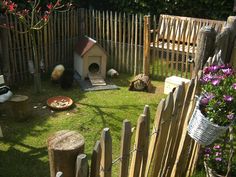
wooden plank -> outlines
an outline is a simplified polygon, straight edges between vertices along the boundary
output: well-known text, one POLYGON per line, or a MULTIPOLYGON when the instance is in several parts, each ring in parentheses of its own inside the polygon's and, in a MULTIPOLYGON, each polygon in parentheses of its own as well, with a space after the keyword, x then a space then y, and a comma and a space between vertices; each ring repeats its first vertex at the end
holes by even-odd
POLYGON ((127 16, 128 20, 127 21, 128 24, 127 29, 128 33, 127 31, 127 37, 128 41, 127 45, 127 49, 126 64, 125 62, 126 68, 126 72, 129 73, 130 73, 130 56, 131 58, 130 54, 130 50, 131 36, 131 25, 130 16, 127 16))
POLYGON ((173 93, 171 91, 166 99, 165 105, 163 113, 163 117, 161 117, 161 122, 159 134, 159 138, 158 138, 156 146, 156 150, 154 153, 153 163, 153 167, 151 172, 151 176, 162 176, 160 175, 162 163, 165 158, 164 156, 166 149, 165 150, 166 140, 167 142, 166 137, 168 133, 169 128, 172 114, 174 103, 173 97, 173 93))
POLYGON ((121 72, 125 72, 126 71, 126 67, 125 66, 127 58, 125 60, 126 54, 125 56, 126 52, 125 48, 126 46, 126 35, 127 31, 126 24, 126 15, 127 14, 123 13, 123 19, 122 17, 123 21, 123 29, 122 33, 123 31, 122 42, 122 59, 121 68, 121 72))
POLYGON ((188 123, 188 119, 186 118, 190 105, 190 101, 192 97, 192 95, 194 95, 193 91, 194 89, 195 84, 193 79, 192 79, 187 89, 185 97, 182 111, 181 116, 181 121, 179 124, 178 132, 177 137, 178 135, 177 139, 178 145, 175 146, 178 147, 178 150, 174 158, 175 159, 175 164, 172 170, 171 176, 180 175, 179 171, 181 168, 181 164, 179 164, 179 160, 182 153, 183 147, 184 149, 184 144, 186 136, 187 127, 188 123))
POLYGON ((93 87, 94 86, 102 86, 106 85, 106 82, 105 82, 103 77, 99 74, 88 74, 88 77, 93 87))
POLYGON ((170 48, 170 44, 171 30, 171 26, 170 28, 171 24, 171 19, 167 19, 167 24, 166 35, 165 35, 167 40, 166 44, 167 46, 165 54, 166 54, 165 58, 166 62, 165 69, 165 77, 168 77, 169 71, 168 73, 169 67, 169 63, 170 65, 169 61, 169 57, 170 51, 169 52, 170 48))
POLYGON ((138 70, 137 64, 138 66, 138 52, 137 54, 138 50, 138 45, 137 47, 138 43, 138 16, 136 13, 135 18, 135 29, 134 36, 135 34, 134 41, 134 75, 137 75, 138 74, 137 70, 138 70))
POLYGON ((119 42, 118 46, 119 44, 118 55, 118 67, 117 67, 119 72, 120 72, 122 67, 121 68, 122 60, 122 54, 121 56, 122 52, 122 47, 121 49, 122 45, 122 18, 121 13, 119 13, 118 18, 118 30, 119 36, 118 40, 119 42))
POLYGON ((162 175, 165 176, 170 176, 169 172, 172 167, 174 164, 174 162, 172 158, 172 154, 175 147, 176 139, 176 134, 180 115, 181 115, 182 106, 184 99, 184 93, 185 95, 184 88, 184 83, 178 87, 175 91, 173 95, 174 101, 173 109, 172 113, 171 124, 169 130, 169 132, 166 139, 167 139, 166 146, 167 152, 165 156, 165 162, 163 162, 164 166, 163 164, 162 175))
POLYGON ((113 14, 111 10, 110 12, 110 35, 109 44, 111 51, 110 49, 111 63, 111 67, 112 67, 116 66, 114 64, 115 59, 114 58, 114 42, 113 44, 114 38, 114 31, 113 33, 114 29, 113 26, 114 28, 113 21, 113 14))
POLYGON ((148 76, 150 72, 149 70, 150 68, 150 60, 149 62, 150 58, 150 16, 144 16, 144 47, 143 64, 143 73, 148 76))
POLYGON ((181 77, 183 77, 184 72, 183 72, 185 60, 186 60, 186 56, 184 51, 185 51, 186 34, 187 30, 188 21, 184 21, 184 23, 182 31, 182 51, 181 56, 182 54, 181 69, 181 77))
POLYGON ((89 173, 89 169, 88 164, 87 155, 83 154, 81 154, 77 156, 76 163, 76 168, 75 177, 88 177, 89 173))
POLYGON ((145 175, 147 162, 148 154, 149 143, 150 129, 150 109, 148 105, 145 105, 143 112, 143 113, 145 116, 146 126, 144 130, 143 128, 143 136, 145 137, 143 151, 143 155, 141 167, 140 172, 140 177, 144 177, 145 175))
POLYGON ((165 99, 162 99, 158 105, 154 121, 153 129, 151 134, 150 143, 148 151, 148 155, 146 168, 145 177, 147 177, 149 176, 152 162, 153 161, 154 153, 156 150, 156 145, 158 140, 159 134, 159 130, 161 122, 161 117, 162 119, 165 105, 165 99))
MULTIPOLYGON (((27 50, 24 43, 24 35, 26 34, 21 34, 19 35, 20 39, 20 43, 22 56, 22 60, 23 70, 24 80, 28 80, 28 69, 27 65, 26 50, 27 50)), ((22 23, 17 24, 19 25, 19 31, 23 31, 24 30, 23 25, 22 23)))
POLYGON ((101 154, 101 145, 100 141, 97 141, 95 145, 92 153, 91 162, 91 168, 90 177, 99 177, 100 170, 101 154))
POLYGON ((141 114, 138 120, 137 125, 136 134, 135 139, 134 150, 133 154, 130 168, 130 172, 129 177, 138 177, 140 173, 140 170, 142 162, 144 146, 145 142, 145 138, 142 133, 143 129, 145 129, 146 125, 146 123, 145 119, 146 115, 142 114, 141 114))
POLYGON ((117 12, 115 12, 114 17, 114 46, 113 44, 114 48, 114 68, 116 68, 117 70, 118 63, 117 59, 118 61, 117 53, 117 12))
POLYGON ((111 177, 112 167, 112 139, 111 137, 109 128, 104 128, 101 137, 101 165, 100 176, 103 177, 111 177))
POLYGON ((109 66, 110 68, 111 66, 111 61, 110 46, 110 34, 109 30, 110 32, 109 19, 109 13, 110 12, 106 11, 106 41, 107 39, 106 44, 106 50, 109 56, 109 64, 108 62, 109 66))
POLYGON ((134 71, 133 73, 134 67, 134 24, 135 26, 134 22, 135 24, 134 19, 134 14, 132 14, 131 17, 131 34, 130 38, 131 36, 131 40, 130 47, 131 47, 130 54, 130 64, 129 69, 131 74, 132 73, 133 75, 134 71))
POLYGON ((106 12, 102 11, 102 36, 103 46, 106 50, 106 40, 105 29, 106 31, 105 26, 105 13, 106 12))
POLYGON ((131 137, 132 135, 131 129, 131 125, 130 121, 126 120, 123 121, 123 126, 121 140, 121 159, 120 168, 119 177, 128 177, 129 160, 130 154, 131 137))
POLYGON ((171 56, 171 65, 170 74, 173 75, 174 65, 173 67, 175 60, 175 47, 176 33, 176 28, 177 22, 176 24, 176 20, 175 18, 172 22, 172 29, 173 27, 172 33, 172 37, 171 42, 172 40, 172 44, 171 48, 172 46, 172 50, 171 53, 172 51, 171 56))
MULTIPOLYGON (((162 78, 165 77, 164 72, 164 68, 165 68, 163 60, 164 60, 164 44, 165 40, 164 37, 162 37, 161 41, 162 40, 161 55, 161 59, 160 57, 161 63, 161 76, 162 78)), ((166 34, 167 29, 166 31, 167 26, 166 28, 166 26, 165 19, 161 19, 164 21, 163 24, 163 29, 161 33, 158 35, 161 36, 165 36, 166 34)))
POLYGON ((102 43, 101 44, 102 37, 102 24, 101 19, 102 21, 101 16, 101 11, 97 11, 98 15, 98 40, 101 45, 102 43))
POLYGON ((45 63, 45 69, 48 73, 49 69, 49 59, 48 52, 49 48, 48 43, 48 25, 46 25, 43 30, 43 36, 44 40, 43 38, 44 44, 44 51, 45 61, 44 59, 45 63))
POLYGON ((139 35, 139 39, 138 54, 139 52, 138 57, 138 73, 142 73, 143 60, 142 62, 143 54, 142 56, 143 51, 142 53, 143 49, 142 46, 143 46, 142 42, 143 36, 143 29, 142 31, 143 23, 143 18, 141 14, 139 16, 139 29, 138 31, 139 35))

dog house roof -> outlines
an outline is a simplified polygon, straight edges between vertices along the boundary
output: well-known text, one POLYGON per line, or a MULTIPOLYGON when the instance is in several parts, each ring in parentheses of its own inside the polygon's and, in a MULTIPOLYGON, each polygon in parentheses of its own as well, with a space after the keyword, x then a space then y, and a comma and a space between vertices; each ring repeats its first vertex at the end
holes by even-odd
POLYGON ((78 41, 75 47, 75 51, 81 56, 83 56, 95 45, 96 45, 106 54, 105 50, 93 39, 85 36, 86 37, 81 37, 78 41))

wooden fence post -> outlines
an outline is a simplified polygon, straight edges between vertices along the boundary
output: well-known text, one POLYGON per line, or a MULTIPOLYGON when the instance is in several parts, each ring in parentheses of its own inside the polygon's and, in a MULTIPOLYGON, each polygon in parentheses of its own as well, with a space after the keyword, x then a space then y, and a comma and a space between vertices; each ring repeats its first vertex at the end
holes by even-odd
POLYGON ((144 18, 144 46, 143 63, 143 72, 145 75, 149 75, 150 55, 150 17, 149 15, 145 15, 144 18))
POLYGON ((231 58, 232 53, 234 45, 234 42, 236 38, 236 16, 229 16, 227 20, 227 26, 229 26, 230 30, 229 39, 228 48, 226 58, 226 63, 229 63, 231 58))
POLYGON ((74 131, 64 130, 57 132, 52 136, 48 138, 48 151, 49 157, 50 171, 51 177, 55 177, 56 173, 59 171, 63 172, 64 176, 67 177, 75 177, 75 167, 76 159, 78 155, 84 152, 84 137, 78 133, 74 131))
MULTIPOLYGON (((8 41, 9 43, 8 38, 8 29, 0 28, 0 61, 2 65, 3 73, 6 77, 6 82, 8 83, 10 80, 10 71, 9 54, 8 41)), ((7 23, 6 21, 6 17, 4 16, 0 16, 0 25, 6 24, 7 23)))
POLYGON ((80 31, 79 30, 80 37, 85 35, 85 9, 84 8, 80 8, 79 11, 79 29, 80 31))
POLYGON ((76 168, 75 177, 88 177, 89 173, 89 170, 87 156, 85 154, 81 154, 77 156, 76 163, 76 168))
POLYGON ((193 73, 192 78, 196 77, 199 70, 202 70, 203 67, 210 55, 211 56, 213 54, 215 45, 216 32, 213 27, 206 26, 202 28, 201 29, 198 35, 197 40, 197 49, 194 61, 195 65, 193 73))
POLYGON ((216 40, 215 45, 216 43, 215 50, 215 54, 218 54, 221 49, 221 58, 224 63, 226 63, 227 57, 228 48, 229 42, 230 31, 230 27, 228 26, 227 26, 223 28, 222 32, 218 35, 216 36, 216 40))
POLYGON ((130 168, 130 172, 129 177, 137 177, 139 176, 142 164, 143 154, 145 144, 145 140, 146 138, 143 134, 143 130, 147 129, 146 128, 146 123, 147 123, 145 119, 146 119, 146 115, 142 114, 141 114, 138 120, 137 125, 136 133, 135 138, 134 150, 133 154, 130 168))
POLYGON ((103 177, 111 177, 112 169, 112 139, 111 137, 109 128, 104 128, 101 137, 101 152, 102 150, 101 159, 101 171, 100 176, 103 177))
POLYGON ((100 169, 101 153, 101 145, 100 141, 97 141, 94 147, 91 159, 91 173, 90 173, 91 175, 89 176, 94 177, 99 177, 100 169))
POLYGON ((131 125, 130 121, 126 120, 124 120, 123 123, 122 135, 121 144, 121 155, 120 172, 119 177, 128 177, 129 160, 130 154, 129 155, 130 151, 131 139, 132 134, 131 129, 131 125))

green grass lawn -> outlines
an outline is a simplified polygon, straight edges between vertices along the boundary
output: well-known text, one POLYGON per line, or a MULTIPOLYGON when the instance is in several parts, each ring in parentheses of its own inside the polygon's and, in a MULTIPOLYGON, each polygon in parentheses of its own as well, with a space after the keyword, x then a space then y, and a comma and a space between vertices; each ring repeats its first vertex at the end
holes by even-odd
MULTIPOLYGON (((122 75, 118 78, 111 81, 119 86, 121 90, 88 92, 82 92, 77 84, 70 90, 66 91, 62 90, 58 85, 53 85, 49 80, 43 81, 43 93, 36 95, 33 92, 33 86, 28 85, 22 86, 13 92, 17 94, 29 95, 32 106, 32 117, 24 122, 16 122, 8 117, 4 112, 0 112, 0 125, 2 126, 4 137, 0 139, 0 176, 5 177, 49 177, 49 168, 46 139, 55 132, 64 129, 75 130, 82 134, 85 138, 85 150, 90 159, 93 145, 100 137, 101 132, 104 127, 110 127, 113 140, 113 159, 119 156, 120 144, 120 135, 122 123, 124 119, 128 119, 132 122, 132 126, 136 125, 137 118, 142 111, 145 104, 149 105, 151 109, 151 118, 153 120, 157 105, 162 97, 164 97, 163 92, 164 83, 156 81, 152 82, 155 87, 155 93, 137 92, 132 92, 128 91, 129 80, 133 78, 126 75, 122 75), (75 103, 73 108, 67 111, 59 112, 53 112, 45 107, 47 98, 57 95, 63 95, 71 97, 75 103)), ((119 165, 114 165, 114 171, 117 171, 119 165)))

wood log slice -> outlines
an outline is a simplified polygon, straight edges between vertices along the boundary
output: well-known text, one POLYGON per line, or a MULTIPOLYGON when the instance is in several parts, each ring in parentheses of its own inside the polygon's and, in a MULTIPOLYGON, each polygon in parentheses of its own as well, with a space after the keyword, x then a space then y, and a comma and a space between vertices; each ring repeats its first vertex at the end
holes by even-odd
POLYGON ((50 175, 51 177, 55 177, 57 172, 60 171, 63 173, 63 177, 75 177, 75 169, 76 159, 78 155, 84 153, 84 145, 85 141, 83 136, 77 132, 73 131, 66 130, 62 130, 55 133, 55 134, 48 138, 48 142, 47 140, 48 146, 49 161, 50 169, 50 175))

